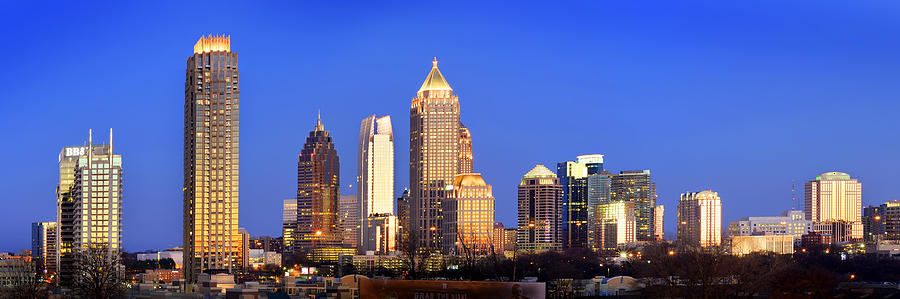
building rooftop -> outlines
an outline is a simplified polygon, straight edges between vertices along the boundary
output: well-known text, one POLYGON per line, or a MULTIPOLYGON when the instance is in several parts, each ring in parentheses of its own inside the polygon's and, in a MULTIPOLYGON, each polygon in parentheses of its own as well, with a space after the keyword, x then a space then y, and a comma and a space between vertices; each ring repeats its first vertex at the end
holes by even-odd
POLYGON ((197 54, 220 51, 230 52, 230 36, 214 36, 210 35, 205 37, 201 36, 201 37, 197 42, 194 47, 194 53, 197 54))
POLYGON ((525 174, 524 178, 550 177, 556 177, 556 174, 547 168, 546 166, 540 164, 538 165, 537 165, 527 173, 525 174))
POLYGON ((433 61, 433 67, 420 88, 418 92, 429 90, 452 90, 452 89, 447 82, 439 70, 437 66, 438 61, 437 61, 436 56, 433 61))

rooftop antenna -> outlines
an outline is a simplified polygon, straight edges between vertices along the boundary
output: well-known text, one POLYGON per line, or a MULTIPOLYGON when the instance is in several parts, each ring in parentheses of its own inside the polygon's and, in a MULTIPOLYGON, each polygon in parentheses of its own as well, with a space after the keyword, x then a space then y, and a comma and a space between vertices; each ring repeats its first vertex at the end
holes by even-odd
POLYGON ((791 205, 791 209, 793 212, 796 208, 796 194, 795 181, 796 180, 792 179, 791 190, 791 200, 792 200, 791 205))

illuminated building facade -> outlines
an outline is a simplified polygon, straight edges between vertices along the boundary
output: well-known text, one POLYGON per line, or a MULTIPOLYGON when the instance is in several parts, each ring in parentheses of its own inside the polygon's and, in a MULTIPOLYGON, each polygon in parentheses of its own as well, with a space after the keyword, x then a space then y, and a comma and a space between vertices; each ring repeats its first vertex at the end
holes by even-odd
POLYGON ((728 228, 729 236, 746 236, 763 234, 784 235, 788 235, 798 240, 812 229, 812 222, 803 218, 805 214, 801 211, 786 211, 779 216, 773 217, 745 217, 741 218, 737 221, 730 222, 728 228))
POLYGON ((294 247, 294 242, 295 238, 294 235, 297 228, 297 199, 287 199, 283 201, 283 216, 282 227, 283 249, 287 252, 292 252, 294 247))
POLYGON ((386 236, 390 234, 396 234, 397 222, 394 214, 394 143, 391 120, 390 116, 377 117, 372 115, 362 120, 359 139, 358 166, 357 184, 358 188, 358 209, 357 218, 362 221, 361 227, 366 228, 359 230, 355 237, 359 240, 358 244, 363 252, 367 251, 386 252, 387 248, 396 248, 396 235, 386 236), (378 236, 369 234, 375 232, 378 236), (374 221, 378 223, 368 223, 374 221))
POLYGON ((664 240, 664 205, 657 205, 654 209, 653 215, 654 219, 653 226, 654 226, 653 231, 655 239, 658 241, 664 240))
POLYGON ((653 224, 654 218, 653 213, 656 203, 657 198, 655 184, 651 180, 651 175, 650 170, 638 170, 634 171, 623 171, 611 177, 611 200, 616 201, 625 201, 634 202, 637 213, 637 241, 650 241, 656 238, 653 230, 654 226, 653 224))
POLYGON ((677 232, 678 242, 688 246, 713 247, 721 245, 721 200, 717 193, 709 190, 698 192, 688 192, 681 195, 678 206, 678 230, 677 232))
POLYGON ((861 184, 856 179, 852 179, 849 174, 838 172, 829 172, 818 175, 815 180, 809 181, 805 184, 804 205, 805 218, 815 223, 822 222, 845 222, 852 226, 850 237, 855 240, 861 240, 863 236, 863 230, 861 212, 862 208, 861 197, 861 184))
POLYGON ((578 156, 576 161, 568 161, 557 163, 557 175, 563 188, 562 208, 563 226, 563 247, 568 248, 588 248, 589 240, 590 212, 589 199, 588 176, 601 174, 603 170, 603 155, 596 154, 578 156))
POLYGON ((459 141, 459 160, 458 173, 470 173, 474 172, 474 159, 472 145, 472 138, 471 133, 468 128, 461 124, 460 123, 459 134, 460 132, 459 141))
POLYGON ((744 255, 756 252, 772 252, 776 254, 792 254, 794 251, 795 238, 790 235, 779 235, 769 233, 771 234, 744 235, 736 236, 732 236, 731 245, 731 254, 738 255, 744 255))
POLYGON ((460 117, 459 100, 439 70, 435 58, 432 69, 421 86, 411 104, 410 119, 410 230, 415 230, 409 234, 416 237, 418 250, 439 251, 442 246, 442 203, 446 195, 446 187, 452 184, 454 178, 459 172, 460 117))
POLYGON ((606 249, 616 249, 618 245, 636 242, 636 235, 635 202, 616 201, 599 205, 598 221, 600 230, 598 239, 601 243, 596 245, 597 248, 606 249))
POLYGON ((318 249, 327 248, 342 248, 343 239, 339 216, 340 205, 339 182, 339 159, 331 137, 319 116, 314 130, 310 132, 303 146, 298 161, 298 187, 297 195, 298 227, 295 233, 295 248, 301 252, 310 253, 319 253, 318 249))
POLYGON ((93 145, 92 133, 89 133, 87 146, 75 147, 65 147, 60 154, 60 168, 72 166, 73 171, 61 171, 60 175, 73 175, 71 180, 61 178, 60 190, 68 189, 63 195, 58 222, 64 224, 59 226, 60 250, 59 270, 60 280, 64 285, 70 283, 73 276, 74 255, 80 250, 95 247, 107 248, 107 255, 119 255, 122 243, 122 169, 122 156, 113 153, 112 129, 110 130, 109 144, 93 145))
POLYGON ((543 165, 537 165, 523 176, 518 187, 518 227, 517 244, 520 250, 528 251, 562 250, 562 210, 561 205, 563 191, 556 174, 543 165))
POLYGON ((589 212, 588 233, 588 242, 593 250, 599 250, 602 243, 601 234, 603 230, 600 224, 600 209, 601 205, 612 202, 611 197, 611 180, 614 175, 603 169, 599 174, 592 174, 587 177, 588 202, 589 212))
POLYGON ((365 223, 364 243, 366 252, 373 252, 379 254, 384 254, 397 251, 397 237, 398 221, 397 217, 389 213, 378 213, 370 215, 365 223))
POLYGON ((451 185, 447 188, 448 195, 443 204, 443 248, 445 253, 453 255, 485 255, 490 253, 493 237, 494 215, 494 199, 491 185, 486 184, 481 175, 476 173, 457 175, 451 185))
POLYGON ((199 39, 194 47, 193 55, 187 59, 185 88, 184 133, 183 239, 185 279, 194 283, 201 272, 233 272, 240 264, 241 237, 238 231, 239 219, 239 136, 240 102, 238 60, 237 53, 230 51, 230 37, 207 36, 199 39))
POLYGON ((505 230, 504 225, 500 222, 495 222, 492 231, 492 251, 501 254, 505 251, 505 230))
POLYGON ((339 206, 338 215, 343 246, 349 248, 358 248, 360 243, 359 236, 364 228, 361 226, 360 213, 361 207, 356 194, 350 194, 348 195, 341 195, 339 201, 339 206))
POLYGON ((58 258, 57 247, 58 229, 57 222, 36 222, 32 224, 32 256, 35 260, 40 262, 39 268, 55 273, 57 270, 58 258))

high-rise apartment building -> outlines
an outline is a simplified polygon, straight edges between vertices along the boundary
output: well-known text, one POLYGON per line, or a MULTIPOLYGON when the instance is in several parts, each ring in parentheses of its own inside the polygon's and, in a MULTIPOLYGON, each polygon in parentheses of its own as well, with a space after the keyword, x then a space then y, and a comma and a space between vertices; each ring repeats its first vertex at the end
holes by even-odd
POLYGON ((590 214, 588 176, 593 175, 599 175, 603 170, 603 154, 579 155, 576 161, 568 161, 557 163, 557 175, 563 188, 562 208, 563 226, 563 247, 568 248, 583 248, 588 247, 589 241, 590 214))
POLYGON ((638 170, 634 171, 623 171, 611 177, 611 200, 616 201, 625 201, 634 202, 637 213, 637 241, 650 241, 656 238, 653 230, 654 226, 653 224, 654 218, 653 213, 656 203, 657 198, 655 184, 651 180, 651 175, 650 170, 638 170))
POLYGON ((653 224, 653 231, 655 240, 659 241, 664 240, 664 205, 657 205, 654 209, 653 215, 654 219, 653 224))
POLYGON ((64 284, 70 283, 73 276, 74 255, 80 250, 99 247, 105 248, 108 255, 117 255, 121 251, 122 239, 122 192, 123 172, 121 155, 114 154, 112 131, 110 129, 109 144, 93 145, 92 133, 89 133, 88 146, 65 147, 60 154, 60 184, 57 189, 60 202, 58 213, 60 254, 59 263, 60 281, 64 284), (71 179, 61 177, 72 175, 71 179))
POLYGON ((626 201, 615 201, 603 204, 598 207, 599 212, 598 215, 599 228, 598 239, 599 243, 594 246, 603 249, 616 249, 618 245, 636 242, 636 222, 635 203, 626 201))
POLYGON ((459 161, 458 172, 461 174, 470 173, 474 172, 474 159, 472 145, 472 138, 471 133, 468 128, 461 124, 460 123, 459 133, 460 131, 459 142, 459 161))
POLYGON ((396 248, 396 236, 397 222, 394 214, 394 143, 390 116, 377 117, 372 115, 362 120, 359 139, 357 177, 359 212, 358 217, 361 221, 361 228, 355 236, 358 240, 358 247, 365 251, 387 252, 387 248, 396 248))
POLYGON ((209 36, 200 38, 194 46, 193 55, 188 58, 186 72, 184 114, 183 240, 185 280, 195 283, 199 274, 204 271, 217 272, 231 272, 240 266, 241 237, 238 231, 239 221, 239 110, 240 102, 238 61, 237 53, 231 51, 230 36, 209 36))
POLYGON ((319 249, 342 247, 343 239, 339 216, 340 205, 339 182, 339 159, 331 137, 319 117, 317 123, 306 139, 298 159, 298 187, 297 195, 298 227, 295 233, 295 247, 301 252, 309 254, 316 259, 321 258, 319 249))
POLYGON ((852 179, 849 174, 838 172, 827 172, 817 176, 815 180, 809 181, 805 184, 804 203, 805 218, 815 223, 843 222, 851 227, 850 239, 859 240, 863 238, 861 191, 861 184, 856 179, 852 179))
POLYGON ((677 234, 678 242, 688 246, 709 247, 713 247, 721 245, 721 200, 717 193, 709 190, 698 192, 687 192, 681 195, 678 205, 678 210, 677 221, 678 219, 677 234))
POLYGON ((361 246, 359 237, 362 233, 360 232, 365 229, 361 224, 360 215, 360 209, 362 208, 359 203, 359 197, 355 194, 351 194, 347 195, 341 195, 339 201, 338 219, 342 238, 342 243, 344 247, 357 249, 361 246))
POLYGON ((458 98, 437 67, 436 57, 432 68, 416 95, 412 100, 410 112, 410 224, 411 236, 416 236, 418 250, 439 251, 442 246, 442 203, 446 196, 446 187, 450 185, 459 172, 460 144, 460 109, 458 98))
POLYGON ((479 173, 457 175, 451 185, 447 188, 448 196, 442 204, 443 220, 443 248, 445 253, 459 255, 483 255, 490 254, 493 237, 494 215, 494 198, 492 194, 492 186, 486 183, 479 173))
POLYGON ((518 187, 518 217, 517 243, 519 250, 531 251, 562 250, 562 187, 556 174, 543 165, 537 165, 523 176, 518 187))
POLYGON ((58 259, 57 247, 58 229, 57 222, 36 222, 32 224, 32 256, 35 261, 41 264, 35 265, 45 270, 49 273, 56 273, 57 269, 58 259))
POLYGON ((283 244, 282 244, 284 252, 292 252, 294 248, 295 232, 297 228, 297 198, 292 199, 285 199, 283 202, 282 240, 283 244))

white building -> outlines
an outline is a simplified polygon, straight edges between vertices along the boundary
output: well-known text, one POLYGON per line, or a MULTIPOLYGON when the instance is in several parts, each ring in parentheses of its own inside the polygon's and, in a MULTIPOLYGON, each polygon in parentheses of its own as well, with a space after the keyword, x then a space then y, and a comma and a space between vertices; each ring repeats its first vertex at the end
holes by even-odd
POLYGON ((397 231, 396 218, 394 214, 394 145, 390 115, 377 118, 374 114, 362 120, 360 130, 358 154, 358 174, 357 178, 359 213, 358 219, 360 228, 357 233, 358 247, 364 251, 374 251, 380 253, 387 253, 389 248, 395 248, 397 231), (394 223, 386 226, 385 221, 394 223))

